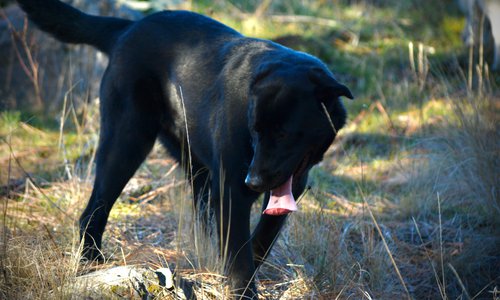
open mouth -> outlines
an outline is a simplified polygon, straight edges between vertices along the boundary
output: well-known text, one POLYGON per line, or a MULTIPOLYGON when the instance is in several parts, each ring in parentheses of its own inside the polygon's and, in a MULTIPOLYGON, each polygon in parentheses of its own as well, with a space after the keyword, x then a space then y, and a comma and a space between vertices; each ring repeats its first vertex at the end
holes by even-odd
POLYGON ((301 178, 307 167, 309 160, 310 155, 307 154, 298 166, 295 172, 288 178, 286 182, 275 188, 271 190, 270 194, 270 198, 268 204, 266 208, 263 212, 263 214, 271 215, 275 216, 284 215, 298 210, 292 191, 293 183, 293 178, 301 178))

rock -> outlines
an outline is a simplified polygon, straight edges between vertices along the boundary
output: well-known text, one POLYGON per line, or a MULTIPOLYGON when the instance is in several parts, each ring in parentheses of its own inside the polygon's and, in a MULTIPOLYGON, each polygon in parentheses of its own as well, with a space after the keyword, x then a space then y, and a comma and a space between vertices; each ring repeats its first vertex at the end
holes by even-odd
POLYGON ((70 287, 73 293, 80 295, 84 295, 88 298, 97 298, 99 299, 114 296, 130 299, 147 299, 158 298, 163 299, 167 298, 186 299, 182 289, 176 289, 174 285, 173 275, 169 268, 161 268, 156 270, 143 266, 128 265, 130 266, 120 266, 93 272, 77 277, 74 285, 70 287))

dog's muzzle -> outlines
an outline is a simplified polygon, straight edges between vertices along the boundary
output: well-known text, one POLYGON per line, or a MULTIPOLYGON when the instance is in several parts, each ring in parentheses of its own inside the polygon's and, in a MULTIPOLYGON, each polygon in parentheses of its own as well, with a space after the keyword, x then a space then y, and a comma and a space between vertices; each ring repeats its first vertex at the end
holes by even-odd
POLYGON ((264 187, 263 188, 264 183, 262 177, 258 175, 254 174, 248 173, 245 179, 245 184, 251 189, 257 192, 265 192, 264 187))

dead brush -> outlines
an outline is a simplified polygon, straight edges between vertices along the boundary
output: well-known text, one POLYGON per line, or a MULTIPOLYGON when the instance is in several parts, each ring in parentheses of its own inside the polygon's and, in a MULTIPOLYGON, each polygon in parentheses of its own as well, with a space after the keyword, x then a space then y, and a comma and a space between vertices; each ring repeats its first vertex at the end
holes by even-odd
MULTIPOLYGON (((8 184, 5 194, 0 195, 2 211, 0 249, 1 270, 0 283, 0 298, 7 299, 69 299, 82 296, 82 291, 74 288, 75 278, 88 267, 80 263, 81 246, 76 221, 82 202, 86 200, 90 191, 87 179, 92 165, 84 160, 74 165, 69 162, 68 155, 75 150, 75 146, 65 141, 64 125, 68 115, 73 116, 72 121, 81 122, 77 136, 77 149, 82 157, 93 157, 92 136, 95 136, 93 121, 94 113, 86 113, 79 119, 73 106, 68 105, 61 114, 61 125, 59 134, 40 130, 27 132, 32 138, 41 136, 45 139, 54 141, 49 151, 50 155, 56 157, 61 171, 57 180, 49 184, 30 174, 32 166, 25 166, 25 160, 16 158, 17 147, 16 140, 7 137, 5 141, 12 141, 9 145, 9 175, 6 182, 11 182, 10 174, 24 174, 23 183, 13 188, 8 184), (59 139, 59 149, 57 144, 59 139)), ((88 107, 87 112, 96 112, 96 108, 88 107)), ((25 127, 24 122, 19 122, 16 126, 25 127)))
POLYGON ((450 100, 454 108, 456 122, 451 120, 437 138, 425 138, 421 140, 421 145, 428 150, 428 154, 423 156, 422 170, 416 170, 415 179, 409 187, 422 201, 403 201, 402 208, 423 216, 433 211, 436 206, 436 194, 440 194, 445 212, 449 208, 474 216, 477 221, 493 224, 498 224, 500 212, 500 201, 498 190, 500 179, 498 172, 500 168, 500 158, 498 150, 500 146, 500 132, 497 120, 500 114, 498 103, 498 98, 493 95, 485 95, 470 98, 456 97, 450 100))
POLYGON ((500 197, 499 193, 500 181, 499 171, 500 167, 500 127, 498 121, 500 117, 500 98, 492 94, 487 94, 469 98, 456 99, 454 108, 459 121, 458 126, 450 131, 446 139, 446 144, 450 159, 455 169, 454 175, 457 183, 464 184, 462 197, 466 202, 471 202, 480 209, 480 215, 484 216, 490 222, 497 223, 500 219, 500 197))
MULTIPOLYGON (((305 297, 317 299, 373 299, 372 297, 383 299, 405 298, 406 293, 396 273, 390 257, 394 256, 398 257, 398 267, 409 265, 410 257, 406 257, 400 250, 401 245, 395 235, 398 223, 394 222, 388 226, 379 223, 380 233, 368 215, 361 211, 353 214, 345 214, 333 213, 327 210, 310 209, 306 211, 294 214, 271 256, 270 263, 265 265, 265 273, 275 269, 275 278, 280 278, 281 286, 287 282, 300 281, 306 283, 300 291, 293 288, 291 283, 288 289, 296 291, 290 299, 305 297), (380 234, 384 236, 385 242, 381 239, 380 234)), ((405 281, 407 274, 403 274, 405 281)))
POLYGON ((69 299, 75 296, 73 287, 75 278, 78 273, 80 262, 77 233, 72 243, 65 247, 57 245, 53 239, 42 227, 38 235, 33 235, 33 232, 11 234, 7 241, 2 241, 2 243, 7 242, 6 252, 2 253, 3 259, 3 276, 0 282, 3 299, 69 299))
POLYGON ((8 197, 2 197, 4 208, 0 257, 2 264, 2 276, 0 276, 0 290, 4 299, 69 299, 75 296, 74 280, 78 273, 82 271, 80 263, 80 247, 79 236, 74 221, 74 215, 79 205, 75 205, 81 197, 80 189, 75 189, 73 182, 59 183, 47 188, 41 188, 27 180, 23 193, 12 192, 8 197), (65 201, 71 199, 76 201, 65 201))
MULTIPOLYGON (((435 136, 420 138, 419 147, 426 150, 420 156, 420 164, 411 172, 408 189, 409 198, 403 197, 400 203, 400 210, 416 218, 419 224, 427 224, 421 244, 425 249, 427 266, 415 257, 417 264, 427 269, 429 273, 434 273, 435 283, 442 299, 449 299, 459 296, 469 300, 483 297, 499 283, 498 271, 500 242, 498 228, 500 217, 500 201, 498 191, 500 184, 499 172, 500 168, 500 132, 498 122, 500 115, 500 108, 498 95, 481 86, 481 91, 471 92, 467 95, 450 92, 447 100, 453 109, 452 114, 435 136), (439 224, 435 218, 438 211, 439 224)), ((428 283, 413 281, 416 286, 430 285, 428 283)), ((448 84, 447 88, 451 91, 457 90, 448 84)))

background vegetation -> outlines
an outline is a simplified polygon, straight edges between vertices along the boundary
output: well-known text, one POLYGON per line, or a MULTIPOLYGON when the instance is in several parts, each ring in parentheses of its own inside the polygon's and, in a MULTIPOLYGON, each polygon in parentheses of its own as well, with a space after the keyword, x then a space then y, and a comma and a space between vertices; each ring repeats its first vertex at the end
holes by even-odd
MULTIPOLYGON (((267 263, 257 274, 261 296, 273 299, 500 299, 500 212, 499 187, 500 153, 498 73, 491 73, 475 47, 471 59, 460 38, 465 20, 453 1, 379 0, 200 1, 181 2, 187 8, 209 15, 249 35, 273 40, 320 57, 353 92, 356 99, 345 103, 349 113, 349 122, 320 165, 313 169, 310 180, 311 189, 300 201, 300 211, 291 216, 267 263)), ((97 268, 131 264, 145 264, 154 268, 168 265, 181 277, 194 283, 195 291, 200 298, 216 299, 227 293, 222 285, 220 264, 212 242, 197 235, 196 218, 191 214, 189 187, 176 164, 157 146, 131 181, 115 206, 105 236, 104 252, 109 259, 104 266, 80 265, 78 255, 79 246, 76 221, 90 194, 93 175, 92 170, 98 134, 98 101, 87 102, 67 96, 56 112, 40 114, 29 109, 2 111, 0 117, 0 202, 1 207, 0 268, 0 299, 68 299, 84 297, 82 290, 75 287, 76 278, 97 268)), ((131 291, 92 292, 88 287, 86 296, 93 298, 133 297, 131 291)))

